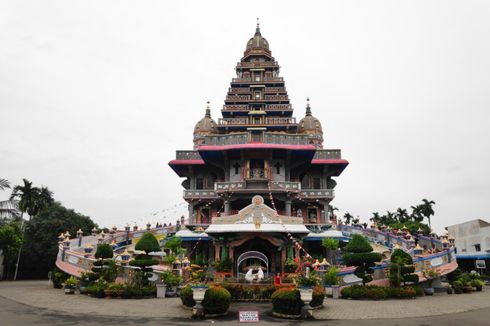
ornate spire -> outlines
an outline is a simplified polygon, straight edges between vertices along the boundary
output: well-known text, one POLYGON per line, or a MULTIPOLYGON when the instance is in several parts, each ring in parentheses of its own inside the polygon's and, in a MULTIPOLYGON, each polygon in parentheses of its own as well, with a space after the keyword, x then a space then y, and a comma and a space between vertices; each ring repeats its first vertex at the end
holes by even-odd
POLYGON ((260 28, 259 19, 258 17, 257 19, 257 23, 255 36, 261 36, 260 28))
POLYGON ((309 102, 310 100, 308 96, 307 101, 306 112, 306 116, 310 116, 312 115, 311 110, 310 104, 309 102))
POLYGON ((205 113, 205 117, 210 118, 211 118, 210 105, 209 99, 207 102, 207 105, 205 113))

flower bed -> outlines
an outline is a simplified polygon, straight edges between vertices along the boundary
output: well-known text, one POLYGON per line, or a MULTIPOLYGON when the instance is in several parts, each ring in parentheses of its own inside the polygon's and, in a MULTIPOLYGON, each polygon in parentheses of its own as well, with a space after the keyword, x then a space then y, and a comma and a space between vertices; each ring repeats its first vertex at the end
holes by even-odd
POLYGON ((230 292, 232 301, 270 301, 272 293, 276 291, 276 287, 272 285, 264 286, 257 285, 237 284, 226 283, 222 286, 230 292))
POLYGON ((385 287, 369 285, 353 285, 355 286, 346 287, 341 290, 342 298, 360 299, 364 299, 381 300, 392 298, 398 298, 403 299, 414 298, 418 295, 421 295, 421 291, 413 287, 408 286, 406 287, 400 287, 396 288, 392 287, 385 287))

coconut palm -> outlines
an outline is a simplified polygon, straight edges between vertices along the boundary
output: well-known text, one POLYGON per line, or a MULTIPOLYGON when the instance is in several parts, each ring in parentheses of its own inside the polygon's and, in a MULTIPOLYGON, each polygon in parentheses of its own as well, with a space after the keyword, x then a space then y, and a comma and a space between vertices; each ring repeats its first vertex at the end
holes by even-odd
POLYGON ((415 222, 422 222, 424 218, 422 214, 421 213, 421 205, 416 205, 418 206, 411 206, 412 212, 410 216, 415 222))
POLYGON ((30 216, 29 220, 33 216, 37 214, 38 210, 36 203, 40 190, 39 188, 32 186, 32 182, 26 179, 23 179, 23 185, 18 185, 14 187, 10 200, 19 199, 18 205, 19 209, 22 213, 26 213, 30 216))
POLYGON ((353 219, 353 217, 350 213, 346 212, 344 215, 345 224, 349 225, 350 224, 352 219, 353 219))
POLYGON ((435 206, 435 202, 431 200, 430 201, 426 199, 422 199, 423 204, 420 205, 420 214, 428 219, 429 227, 432 231, 431 224, 431 219, 430 219, 435 213, 432 207, 434 204, 435 206))
POLYGON ((404 223, 408 221, 409 220, 409 216, 407 211, 406 209, 398 208, 396 212, 397 219, 398 219, 400 223, 404 223))
MULTIPOLYGON (((20 217, 19 211, 18 210, 17 201, 13 200, 3 200, 5 201, 0 201, 0 218, 3 219, 9 220, 16 219, 20 217)), ((8 180, 0 178, 0 190, 4 190, 10 188, 10 184, 8 180)))
POLYGON ((373 212, 372 215, 373 215, 370 219, 373 223, 380 224, 378 223, 382 220, 381 219, 379 212, 373 212))

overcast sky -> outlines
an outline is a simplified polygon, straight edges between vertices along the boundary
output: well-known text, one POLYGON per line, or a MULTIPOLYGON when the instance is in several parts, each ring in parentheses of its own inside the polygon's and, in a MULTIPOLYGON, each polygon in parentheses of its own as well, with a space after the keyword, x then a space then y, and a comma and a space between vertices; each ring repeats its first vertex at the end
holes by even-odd
MULTIPOLYGON (((236 65, 243 53, 247 40, 254 34, 256 18, 260 16, 262 35, 268 39, 273 55, 278 60, 297 118, 304 116, 305 99, 310 96, 313 114, 320 119, 325 135, 325 148, 339 148, 350 164, 339 178, 333 205, 367 220, 373 211, 382 212, 417 204, 425 197, 436 202, 433 224, 439 232, 445 226, 477 218, 490 219, 490 1, 340 1, 336 2, 236 1, 21 1, 0 1, 0 177, 19 185, 23 177, 49 187, 63 204, 91 217, 102 226, 123 225, 127 222, 172 221, 186 210, 182 196, 181 180, 167 165, 177 150, 192 149, 193 126, 204 114, 206 100, 211 100, 212 116, 217 120, 236 65)), ((0 200, 11 193, 3 191, 0 200)))

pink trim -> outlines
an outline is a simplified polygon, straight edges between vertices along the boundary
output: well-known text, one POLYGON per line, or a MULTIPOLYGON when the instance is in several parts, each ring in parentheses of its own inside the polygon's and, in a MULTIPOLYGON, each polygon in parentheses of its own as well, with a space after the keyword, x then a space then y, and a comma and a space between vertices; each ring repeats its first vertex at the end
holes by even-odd
POLYGON ((56 266, 60 269, 66 273, 79 278, 81 275, 81 273, 86 271, 85 269, 74 266, 66 262, 65 262, 58 260, 56 262, 56 266))
POLYGON ((210 145, 204 145, 198 147, 198 151, 217 151, 239 149, 249 149, 247 148, 256 149, 277 149, 298 150, 302 150, 315 151, 316 147, 312 145, 299 145, 279 144, 275 144, 261 143, 256 142, 256 143, 239 144, 218 146, 210 145))
POLYGON ((205 164, 203 160, 173 160, 168 163, 170 165, 203 165, 205 164))
POLYGON ((314 164, 344 164, 348 165, 350 163, 346 160, 342 159, 313 159, 311 163, 314 164))

